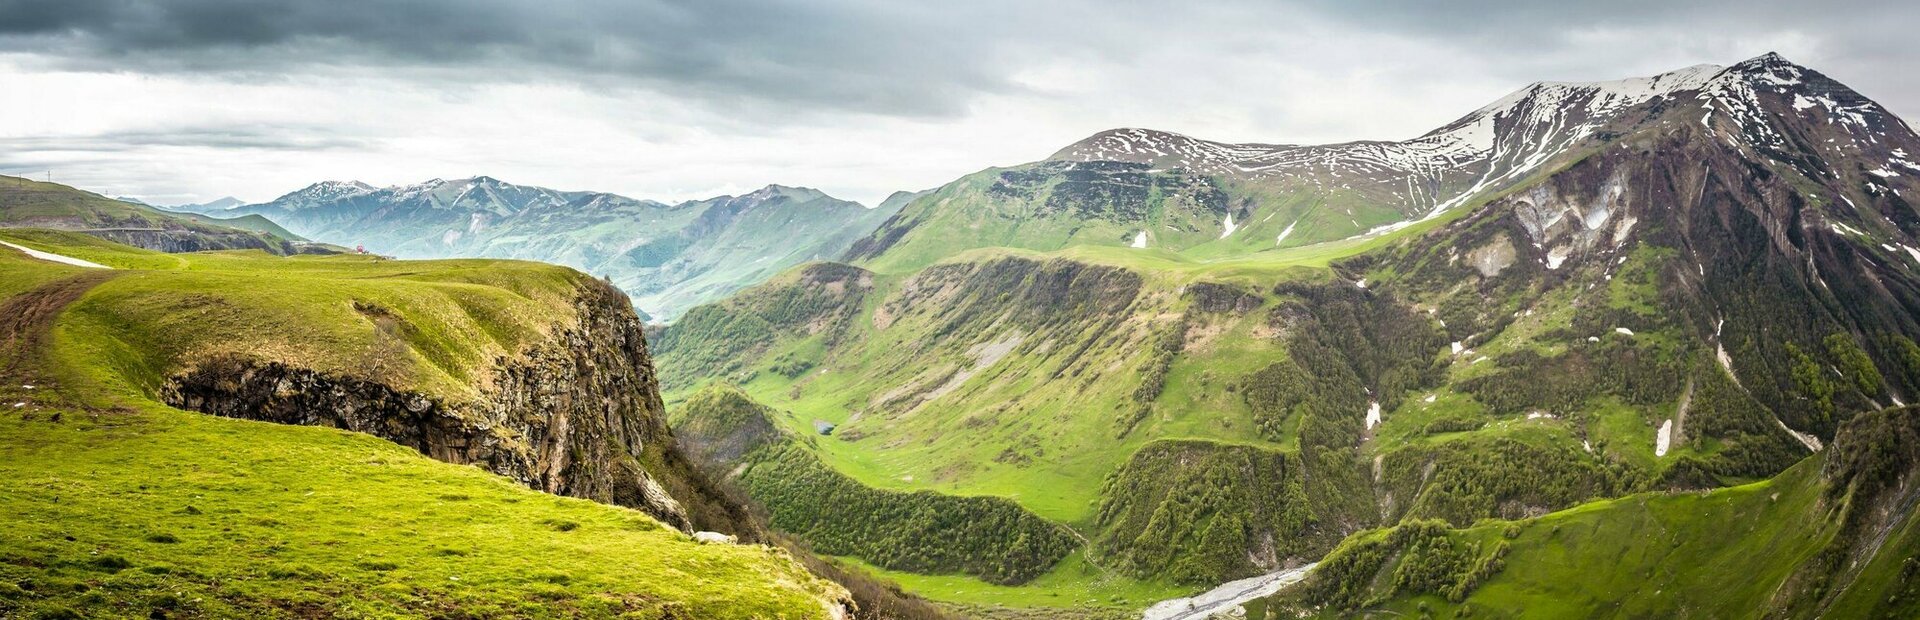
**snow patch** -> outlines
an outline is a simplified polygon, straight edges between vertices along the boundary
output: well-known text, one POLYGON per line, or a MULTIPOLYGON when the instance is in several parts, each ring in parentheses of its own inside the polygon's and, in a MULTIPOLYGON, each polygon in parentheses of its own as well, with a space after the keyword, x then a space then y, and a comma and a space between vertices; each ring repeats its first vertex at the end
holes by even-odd
POLYGON ((1451 343, 1451 350, 1453 355, 1460 355, 1465 349, 1462 342, 1456 341, 1451 343))
POLYGON ((1569 258, 1571 253, 1571 248, 1560 247, 1554 249, 1549 252, 1546 258, 1546 265, 1548 269, 1555 270, 1569 258))
POLYGON ((110 267, 84 260, 47 252, 43 252, 5 241, 0 241, 0 244, 20 251, 32 258, 86 268, 103 269, 112 269, 110 267))
POLYGON ((1628 336, 1633 336, 1636 334, 1631 330, 1624 327, 1616 327, 1615 330, 1616 333, 1628 336))
POLYGON ((1661 457, 1668 453, 1671 444, 1673 421, 1671 418, 1663 422, 1657 433, 1655 450, 1657 457, 1661 457))
POLYGON ((1148 236, 1146 231, 1142 230, 1137 233, 1131 245, 1132 248, 1148 248, 1148 236))
POLYGON ((1377 401, 1372 401, 1366 415, 1365 424, 1367 430, 1371 430, 1382 421, 1382 417, 1381 408, 1377 401))
POLYGON ((1232 214, 1228 212, 1223 225, 1223 231, 1220 236, 1221 239, 1224 239, 1231 235, 1238 227, 1234 222, 1232 214))
POLYGON ((1295 220, 1294 222, 1289 224, 1276 238, 1276 245, 1283 243, 1293 232, 1299 220, 1295 220))

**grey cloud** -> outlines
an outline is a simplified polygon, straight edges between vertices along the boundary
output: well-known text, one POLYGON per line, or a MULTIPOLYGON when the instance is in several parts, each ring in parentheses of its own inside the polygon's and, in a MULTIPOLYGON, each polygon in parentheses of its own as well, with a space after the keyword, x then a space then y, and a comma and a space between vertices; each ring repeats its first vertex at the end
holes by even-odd
POLYGON ((119 152, 149 147, 190 147, 232 149, 257 149, 281 151, 305 151, 362 149, 375 145, 373 141, 355 137, 333 135, 329 128, 274 125, 259 126, 186 127, 130 131, 117 131, 81 136, 29 136, 0 138, 0 151, 13 156, 51 152, 119 152))
POLYGON ((551 80, 597 89, 639 88, 715 106, 791 112, 822 110, 923 117, 960 115, 981 94, 1022 91, 1014 75, 1040 56, 1093 57, 1122 62, 1140 49, 1161 46, 1233 47, 1220 41, 1248 35, 1284 36, 1288 29, 1317 27, 1295 18, 1304 15, 1347 29, 1433 40, 1486 61, 1477 71, 1521 82, 1562 76, 1596 77, 1663 68, 1679 49, 1719 41, 1692 56, 1734 48, 1757 55, 1765 36, 1784 33, 1810 37, 1828 63, 1874 75, 1899 99, 1920 99, 1920 77, 1876 75, 1911 65, 1910 25, 1920 21, 1920 4, 1868 0, 1747 2, 1738 0, 1571 2, 1529 0, 1237 1, 1207 3, 984 0, 930 3, 871 0, 0 0, 0 50, 33 54, 58 69, 213 73, 251 80, 320 70, 411 70, 441 81, 551 80), (1581 35, 1604 30, 1620 31, 1634 44, 1595 49, 1581 35))
POLYGON ((325 2, 234 0, 0 0, 0 49, 46 56, 60 68, 161 72, 279 73, 330 67, 435 69, 443 79, 569 81, 589 87, 646 87, 681 96, 910 115, 952 114, 962 110, 970 94, 1013 88, 994 68, 994 49, 972 45, 967 22, 991 26, 1000 12, 988 3, 938 12, 884 2, 783 2, 670 0, 517 2, 504 0, 348 0, 325 2))

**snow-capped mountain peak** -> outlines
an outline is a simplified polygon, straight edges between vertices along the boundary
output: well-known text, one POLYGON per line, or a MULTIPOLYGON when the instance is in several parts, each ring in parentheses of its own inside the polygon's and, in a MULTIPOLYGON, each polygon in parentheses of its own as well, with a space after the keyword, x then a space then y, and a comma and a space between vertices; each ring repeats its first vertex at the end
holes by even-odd
MULTIPOLYGON (((1659 100, 1692 100, 1692 93, 1712 94, 1745 89, 1799 87, 1810 72, 1774 53, 1727 66, 1700 64, 1651 76, 1594 82, 1537 82, 1515 91, 1424 135, 1404 141, 1359 141, 1326 145, 1236 144, 1203 140, 1168 132, 1134 128, 1106 130, 1060 150, 1050 159, 1076 161, 1114 161, 1146 164, 1156 169, 1178 169, 1245 180, 1305 185, 1329 190, 1371 192, 1380 200, 1399 203, 1404 214, 1417 217, 1433 215, 1489 189, 1518 180, 1553 157, 1580 144, 1629 113, 1659 100)), ((1837 110, 1856 102, 1809 97, 1797 106, 1826 105, 1837 110)), ((1756 105, 1739 103, 1753 98, 1736 92, 1723 107, 1756 109, 1756 105)))

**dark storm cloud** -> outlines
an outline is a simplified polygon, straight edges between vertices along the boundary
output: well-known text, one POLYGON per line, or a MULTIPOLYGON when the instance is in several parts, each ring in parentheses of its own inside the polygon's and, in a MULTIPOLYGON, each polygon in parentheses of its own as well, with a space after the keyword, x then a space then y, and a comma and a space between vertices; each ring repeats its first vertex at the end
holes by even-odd
MULTIPOLYGON (((1595 79, 1677 68, 1675 61, 1731 63, 1728 50, 1756 56, 1783 41, 1808 45, 1813 55, 1789 55, 1843 79, 1864 78, 1870 94, 1900 105, 1920 101, 1920 73, 1909 70, 1916 57, 1908 30, 1920 20, 1920 3, 1867 0, 1750 2, 1737 0, 1573 2, 1550 0, 1205 2, 1063 0, 1058 2, 841 0, 0 0, 0 49, 27 53, 54 68, 159 73, 211 73, 249 80, 330 70, 408 70, 439 81, 546 80, 596 89, 639 89, 722 108, 852 111, 905 116, 958 116, 980 95, 1024 91, 1017 73, 1043 58, 1086 58, 1123 63, 1142 49, 1178 47, 1236 53, 1235 45, 1298 33, 1342 31, 1429 41, 1477 61, 1467 72, 1521 83, 1538 79, 1595 79)), ((1337 58, 1299 58, 1301 64, 1340 67, 1337 58)), ((1251 80, 1260 76, 1222 75, 1220 80, 1251 80)))
POLYGON ((0 0, 0 48, 50 57, 62 68, 163 72, 214 72, 271 74, 329 67, 382 67, 445 70, 441 79, 495 80, 550 79, 594 86, 642 86, 693 97, 762 99, 774 103, 916 115, 952 113, 962 108, 969 93, 1010 88, 1003 77, 992 70, 994 49, 974 49, 958 35, 970 21, 989 26, 1006 17, 985 3, 936 12, 892 2, 755 2, 743 0, 636 1, 374 0, 310 1, 238 0, 0 0))

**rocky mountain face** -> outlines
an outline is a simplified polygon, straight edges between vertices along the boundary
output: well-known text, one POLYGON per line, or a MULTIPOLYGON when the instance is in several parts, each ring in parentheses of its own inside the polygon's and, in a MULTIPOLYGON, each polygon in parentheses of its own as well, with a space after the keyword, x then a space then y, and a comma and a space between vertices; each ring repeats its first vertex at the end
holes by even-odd
MULTIPOLYGON (((161 400, 172 406, 211 414, 281 423, 328 426, 379 436, 445 462, 478 465, 542 491, 636 508, 682 530, 717 530, 755 541, 764 537, 742 506, 728 500, 684 458, 666 424, 665 411, 640 322, 622 294, 599 281, 585 280, 574 305, 578 318, 558 328, 545 343, 494 362, 490 380, 476 400, 456 402, 392 388, 373 377, 333 376, 276 362, 234 357, 216 358, 174 375, 160 391, 161 400)), ((385 308, 362 304, 356 308, 383 331, 404 330, 400 318, 385 308)))
MULTIPOLYGON (((1232 144, 1145 129, 1111 129, 1065 147, 1045 161, 970 175, 907 207, 847 255, 850 261, 869 261, 889 253, 877 266, 913 268, 969 248, 1003 246, 1047 251, 1080 244, 1164 249, 1200 258, 1240 255, 1389 232, 1528 182, 1551 170, 1550 163, 1631 130, 1626 120, 1669 108, 1695 110, 1700 121, 1723 125, 1736 135, 1748 126, 1764 132, 1764 116, 1782 113, 1821 119, 1868 145, 1865 135, 1905 126, 1868 100, 1812 71, 1799 83, 1800 68, 1768 79, 1768 65, 1792 65, 1774 55, 1727 67, 1699 65, 1651 77, 1588 83, 1541 82, 1528 86, 1423 136, 1404 141, 1363 141, 1326 145, 1232 144)), ((1876 165, 1895 175, 1909 158, 1875 147, 1876 165)), ((1855 142, 1822 143, 1829 153, 1855 142)))
MULTIPOLYGON (((1004 496, 1087 535, 1090 560, 1138 576, 1214 583, 1313 560, 1347 536, 1375 527, 1465 528, 1484 518, 1526 520, 1594 500, 1648 491, 1713 488, 1777 475, 1830 447, 1850 420, 1920 398, 1920 210, 1911 202, 1920 137, 1890 112, 1819 73, 1770 54, 1727 67, 1694 67, 1650 78, 1587 84, 1538 83, 1413 141, 1310 146, 1217 144, 1137 129, 1105 132, 1038 163, 970 175, 913 201, 850 250, 846 266, 817 265, 691 312, 659 338, 669 391, 731 381, 765 404, 836 423, 836 450, 888 465, 867 483, 1004 496)), ((1466 561, 1461 584, 1486 578, 1466 561)))
POLYGON ((473 257, 516 258, 563 264, 606 277, 633 296, 637 307, 654 320, 671 320, 687 309, 760 281, 800 262, 834 257, 899 207, 896 200, 872 210, 810 189, 772 186, 741 196, 726 196, 671 205, 598 192, 568 192, 506 183, 488 176, 457 180, 434 180, 415 185, 379 188, 356 182, 325 182, 304 188, 268 203, 241 206, 222 213, 263 215, 307 237, 378 253, 411 258, 473 257))

